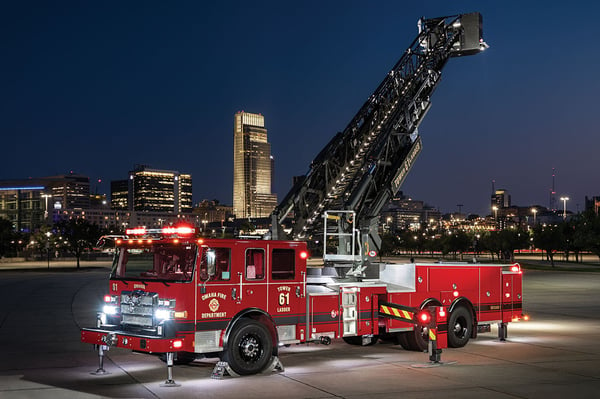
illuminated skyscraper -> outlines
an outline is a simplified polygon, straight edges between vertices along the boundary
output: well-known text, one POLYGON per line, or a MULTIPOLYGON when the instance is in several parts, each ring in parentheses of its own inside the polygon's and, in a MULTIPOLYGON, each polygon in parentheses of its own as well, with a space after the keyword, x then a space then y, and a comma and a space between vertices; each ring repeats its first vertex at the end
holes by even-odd
POLYGON ((491 199, 491 203, 492 207, 496 206, 498 210, 499 209, 507 208, 511 206, 511 197, 505 189, 498 189, 492 194, 491 199))
POLYGON ((143 211, 185 213, 192 211, 192 177, 188 174, 183 174, 177 171, 152 169, 142 165, 137 165, 134 170, 130 172, 128 181, 111 181, 111 208, 116 209, 124 209, 136 211, 143 211))
POLYGON ((237 218, 262 217, 268 217, 277 204, 277 196, 271 193, 272 171, 272 161, 270 144, 267 140, 267 132, 264 122, 264 116, 240 111, 235 114, 234 121, 234 166, 233 199, 233 211, 237 218))

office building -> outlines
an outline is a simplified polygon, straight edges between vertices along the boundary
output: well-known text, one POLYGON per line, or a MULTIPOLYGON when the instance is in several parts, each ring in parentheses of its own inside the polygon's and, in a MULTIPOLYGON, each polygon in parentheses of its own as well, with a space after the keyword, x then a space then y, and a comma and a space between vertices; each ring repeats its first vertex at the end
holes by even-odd
POLYGON ((237 218, 253 218, 268 217, 277 204, 277 196, 271 192, 273 162, 270 145, 267 139, 267 131, 265 127, 264 116, 240 111, 234 115, 234 162, 233 191, 233 212, 237 218))
POLYGON ((15 231, 31 232, 43 225, 56 222, 61 209, 85 209, 90 208, 90 185, 88 176, 72 174, 25 179, 0 180, 0 217, 9 220, 13 225, 15 231))
POLYGON ((129 180, 116 180, 110 182, 110 205, 111 209, 118 210, 129 210, 128 204, 129 192, 129 180))
POLYGON ((426 204, 420 200, 414 200, 408 197, 404 196, 402 192, 399 192, 397 197, 393 198, 382 211, 380 221, 385 231, 394 231, 409 228, 418 229, 421 224, 430 224, 441 219, 441 212, 436 208, 426 204))
POLYGON ((133 171, 129 171, 129 177, 128 181, 120 180, 111 182, 111 207, 115 209, 135 211, 189 213, 192 209, 192 178, 190 174, 184 174, 177 171, 152 169, 144 165, 136 165, 133 171))
POLYGON ((491 196, 491 202, 492 210, 494 206, 499 210, 505 208, 511 207, 511 196, 509 195, 507 190, 503 189, 496 189, 491 196))

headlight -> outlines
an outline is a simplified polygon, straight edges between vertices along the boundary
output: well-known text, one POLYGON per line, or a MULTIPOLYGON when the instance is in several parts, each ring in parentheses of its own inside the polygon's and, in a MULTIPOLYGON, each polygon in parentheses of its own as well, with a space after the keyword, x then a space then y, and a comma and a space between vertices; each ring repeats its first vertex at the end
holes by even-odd
POLYGON ((105 304, 103 308, 103 313, 106 315, 116 315, 119 311, 118 302, 118 298, 120 298, 116 295, 105 295, 103 299, 104 299, 105 304))
POLYGON ((103 312, 107 315, 113 315, 117 314, 118 310, 118 307, 114 305, 104 305, 103 310, 103 312))
POLYGON ((156 319, 163 320, 168 320, 172 318, 172 311, 168 309, 158 309, 155 311, 155 315, 156 319))
POLYGON ((173 319, 175 314, 174 310, 176 302, 176 299, 172 299, 158 298, 158 306, 155 311, 154 315, 157 320, 168 320, 173 319))

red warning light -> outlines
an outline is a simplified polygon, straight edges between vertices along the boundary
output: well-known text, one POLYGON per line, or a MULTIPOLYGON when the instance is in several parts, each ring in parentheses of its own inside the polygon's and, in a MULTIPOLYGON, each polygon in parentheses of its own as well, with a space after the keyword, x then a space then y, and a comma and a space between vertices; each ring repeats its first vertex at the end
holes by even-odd
POLYGON ((307 259, 308 257, 308 252, 306 251, 301 251, 299 255, 301 259, 307 259))
POLYGON ((419 324, 424 325, 429 325, 431 321, 431 315, 429 311, 425 309, 420 311, 419 311, 417 315, 417 320, 419 324))
POLYGON ((173 226, 169 226, 162 229, 162 233, 166 235, 174 235, 172 234, 181 235, 189 235, 194 233, 195 229, 191 227, 187 226, 179 226, 177 227, 173 226))

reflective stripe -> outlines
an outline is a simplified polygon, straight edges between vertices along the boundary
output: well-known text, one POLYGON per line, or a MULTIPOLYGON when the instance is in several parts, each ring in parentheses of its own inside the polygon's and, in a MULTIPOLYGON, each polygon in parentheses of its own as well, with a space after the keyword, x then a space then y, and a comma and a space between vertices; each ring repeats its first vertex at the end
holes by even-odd
POLYGON ((429 340, 434 341, 437 339, 436 333, 435 329, 429 329, 429 340))
POLYGON ((379 314, 380 316, 389 317, 400 320, 410 322, 414 322, 414 314, 416 309, 406 307, 389 303, 384 304, 380 304, 379 314))

